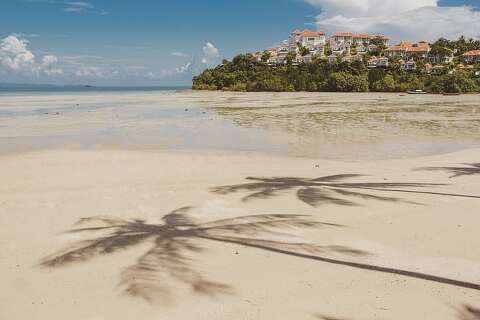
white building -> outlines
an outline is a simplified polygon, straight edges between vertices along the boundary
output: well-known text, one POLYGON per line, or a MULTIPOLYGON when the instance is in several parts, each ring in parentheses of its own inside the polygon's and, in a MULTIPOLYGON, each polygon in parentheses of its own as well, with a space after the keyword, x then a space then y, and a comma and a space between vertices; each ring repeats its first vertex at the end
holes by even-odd
POLYGON ((338 43, 340 44, 335 44, 331 46, 332 52, 334 54, 339 55, 345 53, 350 53, 351 49, 351 45, 347 43, 338 43))
POLYGON ((472 64, 479 63, 480 63, 480 50, 474 50, 467 52, 463 55, 466 63, 472 64))
POLYGON ((303 31, 296 30, 290 34, 288 42, 291 51, 296 51, 298 48, 298 46, 302 46, 312 50, 318 47, 323 47, 326 43, 326 37, 324 32, 311 31, 311 30, 306 29, 303 31))

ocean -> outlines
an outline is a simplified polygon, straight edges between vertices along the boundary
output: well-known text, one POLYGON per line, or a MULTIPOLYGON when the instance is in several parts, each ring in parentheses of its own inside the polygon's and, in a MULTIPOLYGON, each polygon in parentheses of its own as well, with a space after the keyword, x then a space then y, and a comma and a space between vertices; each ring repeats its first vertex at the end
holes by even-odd
POLYGON ((49 85, 34 85, 0 84, 0 94, 24 92, 39 92, 37 93, 45 92, 47 93, 52 92, 73 92, 71 93, 80 92, 78 93, 87 92, 142 92, 186 90, 191 89, 191 86, 96 86, 74 85, 61 86, 49 85))

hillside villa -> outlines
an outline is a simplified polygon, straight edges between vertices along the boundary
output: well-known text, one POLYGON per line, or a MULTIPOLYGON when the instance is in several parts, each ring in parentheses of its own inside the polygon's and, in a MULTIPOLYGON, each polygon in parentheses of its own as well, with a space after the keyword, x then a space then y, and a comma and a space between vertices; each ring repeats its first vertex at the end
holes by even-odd
POLYGON ((384 53, 386 57, 391 58, 399 58, 406 59, 417 58, 421 58, 426 59, 431 50, 430 46, 427 42, 423 41, 417 43, 413 43, 405 41, 403 41, 398 44, 387 48, 384 53))
POLYGON ((468 52, 467 52, 464 54, 465 62, 471 64, 480 63, 480 50, 473 50, 468 52))
MULTIPOLYGON (((330 64, 338 61, 345 62, 363 61, 365 54, 376 54, 375 56, 371 56, 367 62, 368 68, 387 68, 393 59, 397 60, 399 67, 407 71, 413 71, 417 69, 417 63, 420 59, 426 62, 425 72, 431 74, 442 74, 446 69, 442 68, 442 64, 452 63, 454 56, 453 50, 450 54, 432 54, 430 44, 424 40, 416 43, 404 41, 388 47, 389 38, 383 35, 373 35, 364 33, 338 32, 329 37, 323 32, 306 30, 295 30, 289 36, 288 40, 284 40, 280 45, 267 49, 263 52, 255 52, 254 57, 261 62, 265 52, 269 52, 267 63, 271 65, 286 64, 288 55, 293 56, 292 61, 294 65, 311 62, 316 57, 326 59, 330 64), (378 56, 379 50, 378 46, 383 46, 383 56, 378 56)), ((466 64, 480 63, 480 49, 467 52, 463 56, 466 64)))

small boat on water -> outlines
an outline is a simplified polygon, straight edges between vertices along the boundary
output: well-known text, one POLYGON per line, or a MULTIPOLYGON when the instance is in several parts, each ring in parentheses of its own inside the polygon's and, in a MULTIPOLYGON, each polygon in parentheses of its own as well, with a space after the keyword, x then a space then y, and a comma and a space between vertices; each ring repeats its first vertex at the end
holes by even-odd
POLYGON ((426 94, 428 93, 422 90, 418 89, 416 90, 410 90, 406 92, 409 94, 426 94))
POLYGON ((443 92, 445 93, 441 93, 445 96, 457 96, 462 94, 460 93, 449 93, 443 92))

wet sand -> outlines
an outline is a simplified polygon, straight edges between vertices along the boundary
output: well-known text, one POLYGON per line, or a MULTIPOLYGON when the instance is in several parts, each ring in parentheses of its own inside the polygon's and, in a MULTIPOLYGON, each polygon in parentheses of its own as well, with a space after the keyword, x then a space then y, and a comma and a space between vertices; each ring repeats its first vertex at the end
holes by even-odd
MULTIPOLYGON (((116 96, 29 95, 0 98, 2 121, 0 132, 5 148, 0 156, 0 248, 0 319, 22 319, 200 319, 477 319, 480 306, 480 240, 478 236, 480 193, 480 149, 468 140, 480 134, 469 125, 478 107, 472 97, 466 95, 461 102, 439 103, 448 97, 431 97, 443 112, 429 105, 423 112, 394 112, 395 123, 405 128, 402 139, 409 138, 397 149, 394 135, 385 134, 385 143, 398 152, 393 156, 368 139, 385 129, 372 125, 379 122, 364 115, 366 123, 356 126, 345 114, 347 125, 337 125, 335 148, 302 154, 330 136, 323 120, 291 132, 289 124, 308 124, 307 116, 275 116, 267 129, 265 113, 281 114, 291 100, 321 99, 317 96, 264 95, 262 102, 272 108, 261 109, 257 95, 182 93, 174 106, 158 102, 165 95, 171 104, 173 93, 116 96), (435 118, 442 124, 456 122, 458 127, 449 134, 437 129, 410 126, 412 119, 435 118), (427 136, 441 145, 440 149, 414 151, 415 140, 427 144, 427 136), (198 118, 212 116, 211 145, 204 145, 206 123, 198 118), (168 132, 177 139, 177 144, 163 144, 153 133, 168 132), (355 153, 346 152, 346 132, 352 130, 356 146, 355 153), (192 128, 192 136, 202 135, 196 142, 178 133, 178 127, 192 128), (308 142, 306 149, 292 147, 290 138, 308 142), (70 109, 78 100, 79 108, 95 107, 95 113, 70 109), (117 140, 112 128, 118 128, 125 140, 117 140), (238 115, 225 114, 225 103, 233 104, 228 111, 238 115), (235 111, 233 107, 246 109, 251 102, 254 110, 235 111), (155 109, 161 116, 144 116, 155 109), (45 110, 53 98, 55 109, 45 110), (451 144, 465 146, 453 152, 451 144), (155 139, 150 145, 144 142, 153 135, 155 139), (232 126, 226 132, 220 123, 232 126), (314 132, 319 141, 307 137, 314 132), (121 99, 122 107, 113 106, 121 99)), ((367 110, 399 108, 393 101, 367 110)), ((347 99, 373 101, 375 95, 347 99)), ((321 97, 338 103, 347 97, 321 97)))
POLYGON ((222 93, 179 91, 180 92, 112 93, 57 93, 0 95, 0 149, 2 153, 67 147, 77 149, 142 149, 252 151, 269 154, 328 159, 358 160, 390 159, 440 154, 480 146, 480 95, 469 95, 448 97, 436 95, 407 95, 375 93, 362 94, 340 93, 222 93))

